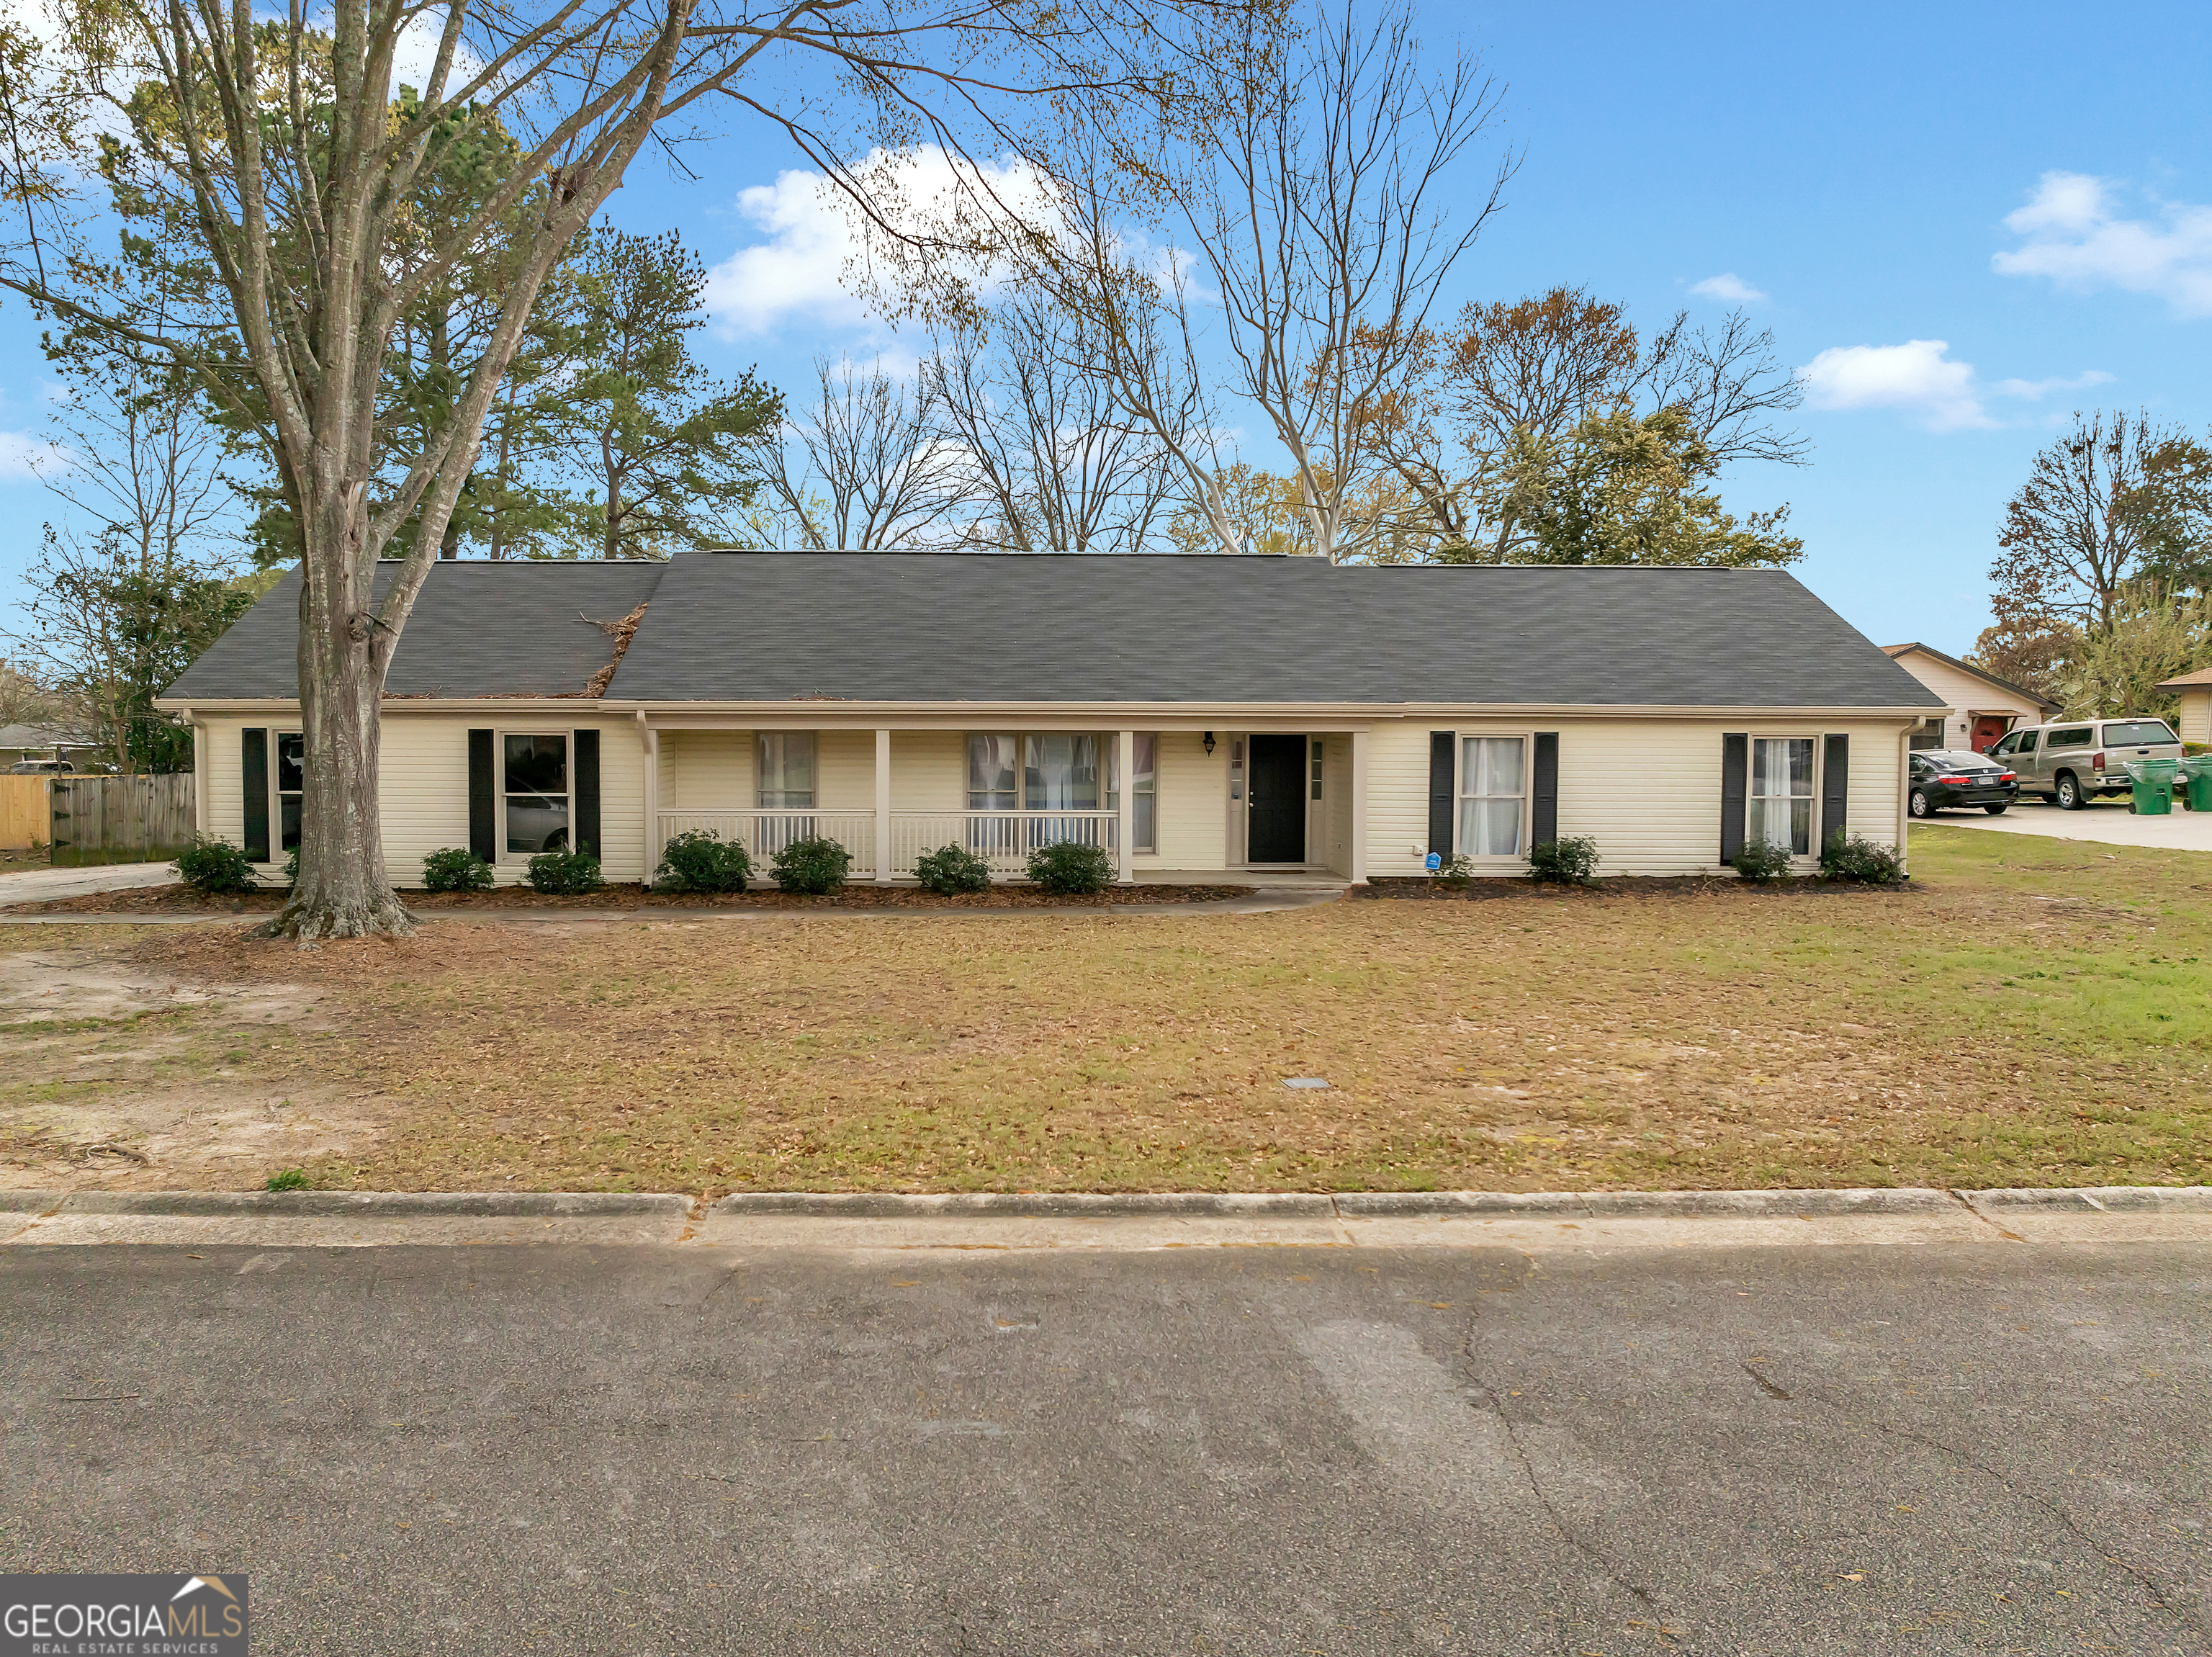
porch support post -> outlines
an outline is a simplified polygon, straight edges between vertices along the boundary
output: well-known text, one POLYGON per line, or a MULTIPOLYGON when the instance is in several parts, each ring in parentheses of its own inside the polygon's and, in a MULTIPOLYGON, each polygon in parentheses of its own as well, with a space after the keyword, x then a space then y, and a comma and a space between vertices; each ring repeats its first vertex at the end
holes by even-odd
POLYGON ((1127 885, 1133 884, 1133 731, 1124 729, 1116 734, 1117 764, 1116 825, 1117 884, 1127 885))
POLYGON ((891 731, 883 728, 875 732, 875 779, 874 880, 878 885, 890 885, 892 880, 891 855, 891 778, 890 758, 891 731))
POLYGON ((659 863, 661 848, 659 843, 659 733, 647 723, 646 715, 641 709, 635 715, 643 751, 642 777, 643 823, 642 827, 643 866, 641 875, 641 883, 649 885, 659 863))
POLYGON ((1354 729, 1352 734, 1352 828, 1349 879, 1352 884, 1365 884, 1367 880, 1367 813, 1369 765, 1369 733, 1364 729, 1354 729))

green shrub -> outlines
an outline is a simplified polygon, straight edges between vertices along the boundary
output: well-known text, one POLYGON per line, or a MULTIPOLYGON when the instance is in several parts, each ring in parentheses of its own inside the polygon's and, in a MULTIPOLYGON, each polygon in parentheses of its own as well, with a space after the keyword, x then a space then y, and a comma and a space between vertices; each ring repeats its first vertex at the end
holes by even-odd
POLYGON ((600 862, 586 847, 574 850, 547 851, 531 857, 526 867, 526 877, 530 886, 538 892, 556 895, 581 895, 597 891, 602 886, 600 862))
POLYGON ((231 895, 255 890, 258 883, 254 866, 243 850, 217 838, 195 834, 190 844, 180 853, 173 867, 182 883, 203 898, 231 895))
POLYGON ((840 843, 826 837, 814 837, 791 841, 774 856, 770 863, 771 873, 779 887, 787 892, 823 896, 836 889, 846 879, 851 865, 850 854, 840 843))
POLYGON ((1824 844, 1820 862, 1822 875, 1831 880, 1876 884, 1894 884, 1905 879, 1903 859, 1898 850, 1861 836, 1845 837, 1840 829, 1824 844))
POLYGON ((1437 884, 1449 890, 1464 891, 1468 887, 1474 877, 1475 866, 1472 859, 1463 855, 1455 855, 1440 864, 1433 877, 1437 884))
POLYGON ((711 832, 691 831, 672 837, 664 847, 664 856, 652 880, 655 890, 715 893, 744 892, 751 871, 751 859, 742 844, 724 841, 711 832))
POLYGON ((1595 876, 1601 858, 1594 837, 1567 837, 1546 842, 1532 847, 1529 858, 1531 877, 1539 882, 1577 885, 1588 884, 1595 876))
POLYGON ((1748 840, 1730 864, 1742 880, 1755 883, 1769 883, 1783 880, 1791 873, 1792 854, 1788 847, 1766 840, 1748 840))
POLYGON ((297 886, 300 870, 301 850, 295 846, 288 856, 283 870, 288 891, 297 886))
POLYGON ((1103 847, 1070 841, 1060 841, 1036 848, 1029 856, 1025 868, 1028 878, 1048 892, 1057 895, 1090 895, 1103 890, 1112 880, 1114 872, 1112 859, 1103 847))
POLYGON ((956 844, 948 844, 917 857, 915 868, 915 876, 924 891, 941 895, 982 892, 990 884, 989 863, 981 855, 956 844))
POLYGON ((422 860, 422 889, 433 892, 487 891, 494 886, 494 870, 490 865, 468 848, 446 848, 430 853, 422 860))
POLYGON ((265 1189, 270 1191, 280 1191, 308 1189, 310 1185, 309 1178, 303 1169, 291 1168, 280 1171, 270 1176, 265 1183, 265 1189))

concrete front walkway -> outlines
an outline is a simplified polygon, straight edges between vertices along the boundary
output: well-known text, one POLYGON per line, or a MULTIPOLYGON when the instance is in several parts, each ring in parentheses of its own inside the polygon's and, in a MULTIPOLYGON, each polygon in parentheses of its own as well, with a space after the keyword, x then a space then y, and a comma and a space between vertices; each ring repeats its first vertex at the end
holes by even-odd
POLYGON ((2001 816, 1990 816, 1978 809, 1949 811, 1913 826, 1959 827, 2002 833, 2034 835, 2115 844, 2212 851, 2212 813, 2189 813, 2178 805, 2169 815, 2136 815, 2122 801, 2100 802, 2072 813, 2033 801, 2022 801, 2001 816))
POLYGON ((0 908, 20 904, 61 899, 91 893, 173 884, 177 878, 172 862, 162 862, 34 868, 0 874, 0 908))

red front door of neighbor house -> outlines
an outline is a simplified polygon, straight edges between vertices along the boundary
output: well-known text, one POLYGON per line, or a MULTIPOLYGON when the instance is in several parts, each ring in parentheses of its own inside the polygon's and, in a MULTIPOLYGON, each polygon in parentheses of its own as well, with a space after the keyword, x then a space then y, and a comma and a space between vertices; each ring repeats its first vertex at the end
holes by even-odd
POLYGON ((2012 722, 2008 716, 1984 715, 1975 716, 1972 730, 1972 746, 1976 752, 1985 752, 2006 734, 2012 722))

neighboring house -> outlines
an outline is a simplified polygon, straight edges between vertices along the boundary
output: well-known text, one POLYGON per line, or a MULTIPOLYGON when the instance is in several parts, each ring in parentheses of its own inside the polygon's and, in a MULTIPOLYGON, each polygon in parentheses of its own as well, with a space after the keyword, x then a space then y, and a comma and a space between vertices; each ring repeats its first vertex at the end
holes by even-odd
MULTIPOLYGON (((921 852, 957 843, 1015 875, 1035 845, 1072 838, 1108 848, 1121 878, 1260 869, 1418 876, 1429 856, 1468 855, 1482 873, 1523 872, 1531 844, 1592 835, 1610 874, 1678 874, 1717 869, 1756 833, 1811 858, 1833 830, 1901 843, 1906 735, 1942 703, 1784 572, 1758 569, 1340 566, 1285 557, 695 552, 665 562, 441 562, 432 569, 391 667, 382 732, 383 824, 392 878, 412 885, 431 850, 470 845, 512 882, 545 846, 590 844, 612 881, 647 877, 671 834, 708 829, 766 856, 795 836, 831 835, 851 850, 856 879, 907 879, 921 852)), ((297 575, 287 575, 159 700, 195 726, 203 828, 276 866, 298 838, 301 778, 295 673, 297 575)))
POLYGON ((2184 742, 2212 745, 2212 668, 2206 668, 2164 681, 2156 688, 2177 693, 2179 699, 2178 730, 2184 742))
POLYGON ((2039 724, 2057 716, 2063 710, 2058 703, 1920 643, 1883 647, 1884 652, 1948 704, 1942 717, 1913 734, 1912 747, 1985 752, 2016 724, 2039 724))
POLYGON ((0 770, 23 761, 67 759, 82 765, 98 749, 98 744, 86 740, 61 727, 17 724, 0 727, 0 770))

